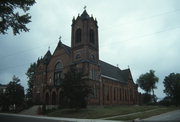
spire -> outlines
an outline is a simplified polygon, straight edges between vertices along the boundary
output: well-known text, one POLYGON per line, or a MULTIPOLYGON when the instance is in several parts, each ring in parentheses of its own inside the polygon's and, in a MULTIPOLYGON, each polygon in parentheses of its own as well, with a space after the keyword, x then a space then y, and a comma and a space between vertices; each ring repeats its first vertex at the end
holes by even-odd
POLYGON ((73 21, 72 19, 73 23, 75 21, 75 17, 73 15, 73 21))
POLYGON ((43 60, 45 64, 48 64, 50 60, 52 55, 51 54, 50 50, 49 49, 45 55, 44 54, 43 60))
POLYGON ((80 17, 83 19, 89 19, 90 18, 86 10, 87 6, 84 6, 84 10, 80 17))

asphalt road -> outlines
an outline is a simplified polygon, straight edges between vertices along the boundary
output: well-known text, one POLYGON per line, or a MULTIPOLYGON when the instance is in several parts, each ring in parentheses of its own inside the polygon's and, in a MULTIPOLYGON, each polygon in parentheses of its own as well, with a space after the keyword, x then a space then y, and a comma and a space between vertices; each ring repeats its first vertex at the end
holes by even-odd
POLYGON ((41 118, 34 117, 28 116, 30 117, 26 116, 18 116, 10 114, 9 115, 7 114, 5 115, 6 114, 1 115, 3 114, 0 114, 0 122, 66 122, 68 121, 58 120, 51 119, 43 118, 45 119, 41 118))
MULTIPOLYGON (((89 119, 81 119, 65 118, 48 117, 42 116, 34 116, 28 115, 12 114, 0 113, 0 122, 114 122, 116 121, 107 120, 89 119)), ((134 121, 141 122, 180 122, 180 110, 175 110, 177 111, 173 111, 159 115, 148 118, 141 120, 136 120, 134 121)))
POLYGON ((158 122, 156 121, 163 122, 161 121, 168 122, 166 121, 171 122, 180 122, 180 110, 177 110, 173 111, 162 114, 155 116, 154 116, 144 119, 145 122, 148 121, 149 121, 158 122))
POLYGON ((35 116, 30 115, 14 114, 0 113, 0 122, 118 122, 116 121, 106 120, 90 119, 83 119, 67 118, 61 118, 55 117, 35 116))

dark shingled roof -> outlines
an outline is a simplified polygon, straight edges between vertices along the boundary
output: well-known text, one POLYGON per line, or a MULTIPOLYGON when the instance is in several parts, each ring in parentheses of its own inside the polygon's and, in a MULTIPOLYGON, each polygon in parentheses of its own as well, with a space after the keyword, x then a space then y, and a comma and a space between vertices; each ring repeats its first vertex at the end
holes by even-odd
POLYGON ((122 82, 126 83, 128 80, 130 71, 129 69, 123 70, 119 69, 119 68, 105 62, 100 60, 99 63, 100 61, 101 72, 104 77, 111 79, 118 82, 122 82))
POLYGON ((62 44, 66 52, 70 55, 72 51, 70 47, 64 44, 62 44))
POLYGON ((121 70, 121 73, 125 81, 128 81, 130 72, 130 69, 124 69, 126 70, 121 70))

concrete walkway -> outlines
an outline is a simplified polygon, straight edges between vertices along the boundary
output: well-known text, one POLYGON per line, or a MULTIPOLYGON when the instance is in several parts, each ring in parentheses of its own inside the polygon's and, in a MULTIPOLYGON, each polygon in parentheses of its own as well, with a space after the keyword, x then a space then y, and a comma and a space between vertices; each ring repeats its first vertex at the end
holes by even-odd
POLYGON ((30 108, 24 110, 19 113, 19 114, 28 115, 37 115, 37 110, 39 106, 38 105, 34 105, 36 106, 33 106, 30 108))

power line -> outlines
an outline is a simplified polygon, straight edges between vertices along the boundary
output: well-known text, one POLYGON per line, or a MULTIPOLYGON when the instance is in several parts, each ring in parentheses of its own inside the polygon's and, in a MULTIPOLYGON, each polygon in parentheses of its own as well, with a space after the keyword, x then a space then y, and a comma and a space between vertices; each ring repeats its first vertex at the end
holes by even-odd
MULTIPOLYGON (((164 32, 171 31, 176 29, 180 29, 180 26, 179 26, 175 28, 170 28, 162 30, 152 33, 142 35, 129 38, 130 39, 123 39, 123 41, 128 41, 137 39, 146 37, 151 36, 155 36, 153 35, 159 34, 164 32)), ((115 42, 114 41, 114 43, 115 43, 115 42)))
MULTIPOLYGON (((16 52, 8 55, 4 56, 1 57, 1 60, 11 56, 13 56, 17 54, 20 55, 18 54, 23 54, 31 51, 34 50, 42 48, 44 48, 45 45, 49 45, 50 44, 46 44, 42 46, 41 46, 28 49, 16 52)), ((51 43, 51 45, 54 45, 58 43, 56 43, 51 43)))
MULTIPOLYGON (((137 19, 134 21, 139 21, 146 20, 147 19, 156 17, 171 13, 175 12, 180 11, 180 9, 176 9, 174 10, 165 12, 157 14, 147 17, 137 19)), ((32 48, 25 50, 19 51, 8 55, 4 56, 1 57, 1 60, 11 56, 14 56, 16 54, 21 54, 26 53, 33 50, 38 49, 43 47, 41 46, 33 48, 32 48)), ((52 43, 50 44, 54 45, 57 43, 52 43)), ((127 24, 129 24, 128 22, 127 24)), ((47 43, 46 45, 48 45, 47 43)))
MULTIPOLYGON (((180 29, 180 26, 175 28, 170 28, 163 30, 158 31, 153 33, 146 34, 139 36, 134 37, 129 39, 125 39, 125 41, 133 40, 136 39, 145 37, 154 35, 168 31, 175 30, 176 29, 180 29)), ((7 69, 10 69, 18 67, 30 65, 29 63, 21 65, 12 66, 5 68, 0 68, 0 71, 7 69)))
POLYGON ((0 68, 0 72, 1 72, 7 69, 13 69, 19 67, 17 68, 21 67, 24 67, 28 65, 30 65, 30 63, 25 63, 27 64, 23 64, 14 66, 9 66, 5 68, 0 68))
MULTIPOLYGON (((150 16, 138 18, 132 21, 141 21, 145 20, 150 19, 161 16, 168 14, 173 13, 180 11, 180 8, 170 11, 164 12, 157 14, 155 14, 150 16)), ((124 22, 126 23, 121 22, 120 25, 124 24, 122 25, 126 24, 124 25, 129 24, 130 24, 132 23, 128 23, 124 22)))
POLYGON ((161 33, 168 31, 175 30, 175 29, 179 29, 180 27, 179 25, 179 27, 166 29, 165 30, 161 30, 153 33, 146 34, 134 37, 129 39, 125 39, 125 41, 132 40, 145 37, 150 36, 151 36, 161 33))
MULTIPOLYGON (((170 11, 168 11, 157 14, 150 16, 139 18, 133 20, 133 22, 137 22, 145 20, 154 18, 160 16, 167 14, 174 13, 175 12, 179 12, 180 10, 180 8, 170 11)), ((129 23, 125 22, 121 22, 116 25, 115 25, 111 26, 113 25, 106 27, 111 29, 112 27, 114 30, 114 27, 119 29, 123 31, 122 32, 124 31, 120 28, 119 27, 120 25, 124 25, 122 26, 127 25, 131 25, 135 23, 133 23, 127 22, 129 23), (118 26, 117 27, 117 25, 118 25, 118 26)), ((141 24, 140 22, 139 24, 141 24)))
MULTIPOLYGON (((124 41, 132 40, 145 37, 155 35, 163 32, 170 31, 175 29, 179 29, 180 27, 175 27, 177 28, 170 28, 165 30, 161 30, 156 32, 142 35, 138 36, 128 39, 127 39, 124 41)), ((16 52, 8 55, 4 56, 1 57, 1 60, 11 56, 14 56, 16 54, 21 54, 26 53, 33 50, 38 49, 43 47, 44 46, 40 46, 38 47, 32 48, 25 50, 16 52)), ((165 14, 168 14, 174 12, 180 11, 180 9, 176 9, 172 11, 166 11, 168 12, 161 13, 147 17, 145 17, 141 19, 137 19, 134 21, 138 20, 139 21, 145 20, 151 18, 158 17, 156 16, 161 16, 165 14)), ((18 67, 26 66, 30 63, 21 65, 16 66, 18 65, 14 66, 11 66, 6 68, 2 68, 2 70, 0 67, 0 71, 1 71, 5 69, 10 69, 18 67)), ((50 43, 53 45, 58 44, 56 43, 50 43)), ((48 45, 47 43, 46 45, 48 45)))
POLYGON ((176 9, 174 10, 165 12, 157 14, 147 17, 137 19, 138 21, 145 20, 151 18, 157 17, 167 14, 174 13, 180 11, 180 9, 176 9))

